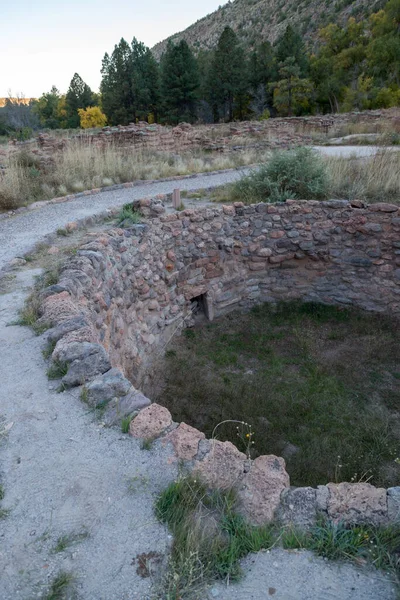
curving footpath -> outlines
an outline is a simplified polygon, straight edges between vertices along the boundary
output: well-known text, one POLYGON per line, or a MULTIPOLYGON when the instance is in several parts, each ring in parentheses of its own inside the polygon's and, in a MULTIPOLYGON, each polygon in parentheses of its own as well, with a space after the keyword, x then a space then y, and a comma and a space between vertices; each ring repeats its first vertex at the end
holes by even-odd
MULTIPOLYGON (((177 466, 168 448, 158 441, 150 451, 142 450, 139 442, 115 429, 106 429, 82 404, 77 391, 56 393, 54 384, 46 379, 46 364, 41 353, 45 341, 24 327, 6 325, 15 320, 38 270, 17 270, 13 289, 0 295, 0 483, 4 489, 4 498, 0 503, 0 508, 10 511, 0 522, 0 600, 18 600, 47 599, 50 583, 62 572, 70 573, 74 580, 75 595, 67 594, 66 598, 81 600, 154 600, 161 597, 155 590, 153 577, 143 577, 143 556, 151 556, 156 573, 161 571, 171 540, 167 530, 155 520, 152 508, 155 498, 177 475, 177 466)), ((271 595, 280 600, 393 600, 397 597, 391 581, 382 573, 329 563, 306 553, 279 551, 248 557, 245 562, 246 577, 236 587, 212 586, 203 598, 264 600, 271 595)), ((135 188, 108 192, 42 208, 0 221, 0 267, 67 222, 100 213, 107 207, 125 203, 136 198, 170 192, 177 184, 173 182, 162 182, 135 188)), ((180 180, 179 187, 190 190, 224 184, 237 178, 237 172, 180 180)))
POLYGON ((27 252, 46 235, 51 233, 68 222, 99 214, 109 207, 117 207, 140 198, 172 193, 173 189, 178 187, 182 190, 191 191, 206 188, 221 186, 239 179, 242 174, 247 173, 250 169, 236 169, 209 174, 203 174, 165 181, 146 182, 135 186, 88 195, 80 194, 68 201, 54 204, 48 203, 40 208, 17 214, 7 219, 0 220, 0 270, 10 260, 27 252))
MULTIPOLYGON (((77 194, 73 197, 68 196, 59 202, 37 202, 38 208, 33 205, 27 211, 5 219, 0 219, 0 271, 8 261, 29 251, 46 235, 55 232, 57 228, 62 227, 68 222, 99 214, 109 207, 116 207, 137 199, 171 193, 176 186, 183 190, 190 191, 221 186, 235 181, 245 174, 251 171, 252 167, 241 167, 236 169, 232 169, 216 172, 170 178, 157 181, 135 182, 112 187, 119 189, 102 189, 100 194, 94 190, 77 194)), ((316 146, 312 148, 327 156, 333 156, 347 158, 351 156, 366 157, 374 156, 381 148, 375 146, 360 146, 320 147, 316 146)), ((396 146, 385 149, 393 151, 400 150, 396 146)))

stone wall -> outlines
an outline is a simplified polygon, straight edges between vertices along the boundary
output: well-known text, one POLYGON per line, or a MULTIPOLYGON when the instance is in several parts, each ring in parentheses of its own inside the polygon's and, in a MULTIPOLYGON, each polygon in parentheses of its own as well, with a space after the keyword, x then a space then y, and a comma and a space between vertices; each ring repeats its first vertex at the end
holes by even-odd
POLYGON ((158 216, 150 219, 149 223, 128 229, 113 229, 81 248, 63 271, 59 284, 87 314, 91 324, 90 339, 101 343, 110 354, 112 364, 122 369, 126 375, 135 380, 155 348, 164 343, 175 327, 181 326, 190 316, 191 299, 203 295, 211 316, 218 316, 235 308, 245 309, 256 303, 295 299, 343 305, 355 305, 367 310, 400 313, 400 213, 397 206, 381 203, 363 207, 358 201, 351 205, 346 201, 308 202, 289 201, 280 205, 261 204, 250 206, 237 205, 178 212, 166 214, 162 202, 143 200, 142 209, 158 216))
MULTIPOLYGON (((384 203, 365 206, 360 202, 332 201, 288 201, 284 204, 244 206, 241 202, 231 206, 167 212, 162 197, 140 201, 138 208, 148 217, 146 223, 127 229, 112 229, 82 247, 66 265, 57 284, 46 290, 42 320, 53 326, 48 338, 56 343, 52 358, 69 366, 63 381, 66 386, 85 384, 85 400, 92 404, 107 404, 105 419, 109 425, 139 409, 144 409, 132 423, 131 433, 138 437, 171 436, 176 427, 166 409, 144 408, 151 402, 129 383, 138 386, 157 352, 161 351, 172 335, 192 320, 192 299, 201 297, 209 319, 235 309, 245 310, 257 303, 296 299, 357 307, 397 315, 400 311, 400 211, 397 206, 384 203), (144 429, 139 427, 142 418, 145 423, 144 429)), ((279 513, 285 521, 297 497, 301 505, 320 506, 332 519, 366 519, 360 505, 370 506, 376 522, 386 522, 389 513, 398 515, 398 504, 392 504, 389 512, 388 497, 400 502, 397 487, 389 494, 366 484, 330 484, 320 492, 306 488, 292 492, 282 458, 260 457, 250 464, 232 445, 209 442, 205 453, 200 451, 203 434, 188 431, 183 424, 178 432, 195 452, 186 460, 193 461, 200 452, 196 468, 208 482, 216 485, 225 475, 239 485, 244 513, 256 522, 268 520, 279 513), (217 476, 212 475, 218 463, 217 476)), ((180 448, 182 439, 169 439, 180 448)))

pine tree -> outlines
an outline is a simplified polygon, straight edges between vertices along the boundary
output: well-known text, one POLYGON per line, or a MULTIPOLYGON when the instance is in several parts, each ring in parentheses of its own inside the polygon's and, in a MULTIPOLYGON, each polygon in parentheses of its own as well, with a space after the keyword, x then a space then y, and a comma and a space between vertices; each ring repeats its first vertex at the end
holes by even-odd
POLYGON ((111 125, 134 123, 138 119, 147 119, 151 112, 156 119, 159 108, 160 96, 159 67, 149 49, 134 37, 131 46, 123 39, 115 46, 111 57, 106 53, 103 59, 102 68, 102 79, 100 88, 102 96, 102 107, 111 125))
POLYGON ((301 78, 307 74, 308 68, 308 60, 305 45, 302 37, 298 31, 290 25, 288 25, 284 33, 277 41, 275 45, 275 54, 277 65, 284 63, 290 57, 294 58, 294 61, 298 66, 300 70, 299 74, 301 78))
POLYGON ((80 120, 78 112, 78 109, 85 109, 93 104, 93 94, 89 86, 81 78, 78 73, 75 73, 70 83, 70 85, 65 98, 65 108, 67 116, 67 127, 72 128, 76 128, 80 126, 80 120))
POLYGON ((117 46, 116 44, 110 57, 106 52, 103 59, 101 72, 102 76, 101 86, 100 86, 102 97, 102 108, 107 117, 108 122, 113 125, 121 124, 125 125, 136 119, 133 94, 132 90, 131 63, 132 62, 131 49, 128 43, 122 38, 117 46))
POLYGON ((292 116, 293 112, 300 112, 310 107, 310 102, 313 88, 311 83, 308 79, 300 78, 300 67, 297 65, 294 57, 288 57, 281 65, 279 71, 280 80, 270 84, 274 91, 274 106, 283 116, 292 116))
POLYGON ((196 106, 198 98, 199 84, 199 73, 196 60, 186 41, 182 40, 177 46, 169 42, 161 63, 162 77, 162 87, 165 115, 167 122, 176 123, 183 121, 194 122, 196 115, 196 106))
POLYGON ((212 107, 216 122, 221 114, 224 119, 233 120, 235 104, 240 116, 244 109, 245 99, 247 84, 245 54, 239 43, 236 35, 231 28, 226 27, 223 31, 219 39, 214 55, 210 71, 208 88, 209 92, 209 101, 212 107))
POLYGON ((267 41, 262 43, 258 47, 254 49, 250 56, 249 65, 249 84, 252 98, 251 107, 254 113, 258 116, 263 114, 265 110, 271 108, 273 103, 272 97, 272 93, 269 87, 269 83, 277 78, 277 73, 275 57, 271 44, 267 41))
POLYGON ((58 112, 58 108, 61 97, 58 89, 53 85, 50 92, 44 93, 38 100, 33 109, 38 116, 41 124, 44 127, 54 129, 60 127, 60 120, 58 112))
POLYGON ((146 120, 150 113, 153 114, 154 120, 157 121, 160 101, 160 88, 159 67, 149 48, 134 38, 131 45, 132 51, 132 86, 135 102, 135 112, 138 118, 146 120))

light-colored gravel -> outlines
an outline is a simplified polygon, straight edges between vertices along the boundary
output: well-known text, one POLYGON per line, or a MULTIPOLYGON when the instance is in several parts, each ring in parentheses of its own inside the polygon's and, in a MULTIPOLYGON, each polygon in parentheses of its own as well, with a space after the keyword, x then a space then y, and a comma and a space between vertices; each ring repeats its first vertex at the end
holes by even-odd
POLYGON ((104 429, 79 399, 77 392, 55 393, 55 383, 47 380, 46 365, 41 353, 44 341, 25 327, 5 326, 16 317, 35 272, 27 271, 18 274, 16 291, 0 296, 0 340, 1 352, 0 375, 0 412, 2 419, 0 431, 12 423, 8 435, 0 435, 0 481, 6 493, 1 507, 10 510, 9 515, 0 520, 0 600, 29 600, 45 597, 48 583, 61 571, 70 572, 76 579, 77 597, 81 600, 144 600, 148 598, 152 579, 137 575, 137 554, 152 552, 164 554, 170 542, 168 531, 154 518, 153 507, 155 498, 176 475, 176 463, 172 462, 168 449, 156 444, 151 451, 142 450, 138 441, 114 429, 104 429), (71 545, 62 553, 53 552, 59 538, 64 535, 74 536, 87 531, 88 537, 71 545))
POLYGON ((48 205, 42 208, 17 215, 5 220, 0 220, 0 270, 8 261, 17 256, 21 256, 29 250, 46 235, 53 232, 62 227, 68 222, 99 214, 109 207, 116 207, 140 198, 170 193, 178 187, 182 190, 192 190, 223 185, 234 181, 249 169, 238 169, 238 170, 207 176, 201 175, 188 179, 150 184, 114 191, 107 191, 95 195, 85 196, 59 204, 48 205))
POLYGON ((217 584, 210 587, 207 596, 207 600, 353 600, 396 600, 397 596, 395 585, 380 571, 369 568, 358 568, 348 563, 340 563, 327 561, 307 551, 287 551, 280 549, 276 549, 269 552, 248 555, 241 563, 247 577, 237 583, 229 585, 217 584))

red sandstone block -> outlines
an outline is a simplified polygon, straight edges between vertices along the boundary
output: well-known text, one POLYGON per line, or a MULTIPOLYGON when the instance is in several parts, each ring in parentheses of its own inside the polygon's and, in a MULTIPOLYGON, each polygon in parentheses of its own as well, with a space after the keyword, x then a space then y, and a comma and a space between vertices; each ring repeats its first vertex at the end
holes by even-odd
POLYGON ((265 261, 261 262, 257 262, 255 263, 253 262, 249 263, 249 269, 253 271, 257 271, 265 269, 266 267, 267 266, 265 261))
POLYGON ((222 276, 224 272, 223 271, 222 269, 216 269, 212 271, 208 271, 205 276, 206 279, 209 279, 222 276))
POLYGON ((397 212, 400 208, 396 205, 391 204, 387 203, 377 203, 368 206, 368 210, 372 212, 397 212))
POLYGON ((224 205, 223 206, 223 211, 225 215, 231 216, 235 216, 236 212, 235 208, 234 206, 224 205))
POLYGON ((270 260, 271 263, 275 264, 284 262, 286 260, 290 260, 294 258, 296 254, 292 253, 288 253, 286 254, 285 254, 277 256, 271 256, 269 260, 270 260))
POLYGON ((270 233, 270 237, 274 239, 278 239, 283 237, 284 235, 285 237, 285 232, 281 230, 277 230, 275 231, 271 231, 270 233))

